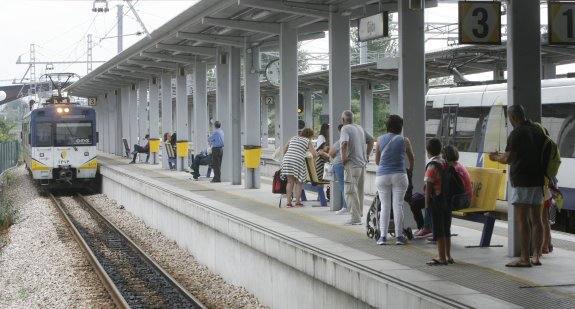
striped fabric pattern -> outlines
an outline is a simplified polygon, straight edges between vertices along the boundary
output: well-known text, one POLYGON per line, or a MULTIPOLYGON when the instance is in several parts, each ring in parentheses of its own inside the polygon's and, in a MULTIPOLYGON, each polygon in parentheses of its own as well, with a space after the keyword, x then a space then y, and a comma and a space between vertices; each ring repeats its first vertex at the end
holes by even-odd
POLYGON ((291 139, 288 145, 288 149, 283 158, 281 166, 282 174, 284 176, 292 176, 299 180, 300 182, 304 182, 307 178, 307 168, 305 162, 305 156, 308 149, 309 139, 300 136, 296 136, 291 139))

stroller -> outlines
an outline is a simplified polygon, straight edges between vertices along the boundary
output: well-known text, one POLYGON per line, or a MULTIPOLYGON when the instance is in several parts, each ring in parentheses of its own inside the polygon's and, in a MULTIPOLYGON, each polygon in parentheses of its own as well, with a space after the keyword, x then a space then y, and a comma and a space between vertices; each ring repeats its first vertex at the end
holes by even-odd
MULTIPOLYGON (((366 222, 366 232, 368 237, 377 240, 381 236, 380 225, 380 220, 381 202, 377 194, 371 205, 367 215, 366 222)), ((389 227, 387 232, 395 238, 395 230, 393 218, 393 208, 391 211, 389 227)), ((413 231, 410 227, 403 229, 404 234, 409 240, 413 240, 413 231)))
MULTIPOLYGON (((377 240, 381 235, 380 226, 380 222, 381 202, 377 193, 371 205, 366 218, 366 232, 368 237, 377 240)), ((404 199, 406 202, 410 203, 413 192, 412 175, 409 171, 407 172, 409 184, 404 199)), ((391 209, 390 221, 387 233, 395 237, 399 235, 395 235, 395 229, 393 217, 393 209, 391 209)), ((408 227, 403 229, 403 233, 409 240, 413 240, 413 233, 412 229, 408 227)))

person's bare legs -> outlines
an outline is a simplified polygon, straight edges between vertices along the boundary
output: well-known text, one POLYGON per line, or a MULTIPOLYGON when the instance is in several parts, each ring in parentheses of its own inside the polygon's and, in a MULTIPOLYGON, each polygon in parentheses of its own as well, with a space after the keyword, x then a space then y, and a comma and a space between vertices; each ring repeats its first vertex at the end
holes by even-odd
POLYGON ((451 238, 452 237, 449 236, 445 237, 445 252, 446 260, 450 260, 451 258, 450 250, 451 248, 451 238))
POLYGON ((533 256, 533 263, 538 264, 541 262, 539 260, 542 254, 543 231, 542 214, 541 207, 543 206, 540 204, 538 205, 532 205, 531 208, 532 221, 534 232, 533 240, 534 242, 534 247, 536 250, 533 256))
POLYGON ((294 179, 296 179, 292 176, 287 176, 286 194, 287 198, 288 205, 292 203, 293 194, 294 184, 294 179))
POLYGON ((296 204, 301 203, 302 184, 300 181, 294 178, 294 194, 296 202, 296 204))
POLYGON ((437 237, 437 247, 438 251, 439 259, 440 262, 444 263, 447 261, 446 256, 445 247, 446 249, 446 237, 437 237))
POLYGON ((526 265, 530 264, 529 255, 530 231, 528 221, 529 208, 533 206, 530 205, 520 204, 516 204, 515 207, 517 217, 517 221, 519 229, 521 248, 521 253, 519 261, 516 261, 521 264, 526 265))
POLYGON ((542 250, 542 254, 547 254, 550 252, 551 238, 549 218, 549 209, 545 207, 545 203, 544 206, 542 210, 542 219, 543 231, 542 250))

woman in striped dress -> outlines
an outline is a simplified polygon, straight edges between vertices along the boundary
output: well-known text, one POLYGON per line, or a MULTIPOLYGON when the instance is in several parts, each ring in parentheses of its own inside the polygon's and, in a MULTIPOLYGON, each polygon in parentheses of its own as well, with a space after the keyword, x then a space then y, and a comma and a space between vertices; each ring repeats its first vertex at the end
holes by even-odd
POLYGON ((295 207, 302 207, 303 205, 300 200, 303 183, 306 179, 308 174, 305 159, 306 152, 310 151, 314 158, 318 155, 310 139, 314 136, 313 130, 309 128, 304 128, 299 135, 292 138, 284 148, 284 155, 281 166, 282 175, 287 177, 288 182, 286 190, 288 203, 287 203, 286 207, 290 208, 293 207, 292 202, 292 198, 295 197, 296 201, 295 207))

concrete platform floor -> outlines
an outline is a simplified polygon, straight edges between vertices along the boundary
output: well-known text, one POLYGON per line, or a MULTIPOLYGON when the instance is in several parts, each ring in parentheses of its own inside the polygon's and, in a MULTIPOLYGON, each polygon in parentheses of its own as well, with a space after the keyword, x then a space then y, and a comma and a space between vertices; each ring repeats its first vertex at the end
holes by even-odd
MULTIPOLYGON (((318 207, 320 202, 306 202, 303 208, 278 208, 279 195, 271 194, 271 179, 263 177, 262 189, 249 190, 226 183, 211 184, 204 177, 197 181, 190 180, 190 173, 161 170, 159 165, 154 166, 145 164, 127 165, 128 159, 103 155, 99 159, 105 164, 120 165, 124 168, 180 188, 187 188, 195 193, 281 223, 294 227, 281 233, 311 244, 322 243, 322 248, 391 276, 410 282, 417 286, 478 307, 492 308, 497 307, 554 308, 575 308, 575 235, 553 232, 553 238, 557 239, 554 252, 542 259, 543 266, 524 269, 505 268, 504 264, 511 260, 507 256, 506 222, 498 221, 491 243, 502 247, 480 248, 464 248, 469 245, 478 245, 482 225, 454 218, 452 232, 459 235, 452 238, 452 255, 456 261, 456 265, 431 267, 424 264, 435 255, 435 246, 422 240, 415 240, 404 246, 377 246, 374 240, 367 238, 364 226, 344 226, 348 215, 337 215, 326 207, 318 207)), ((365 205, 364 214, 370 206, 365 205)), ((307 195, 314 199, 313 194, 307 195)))

